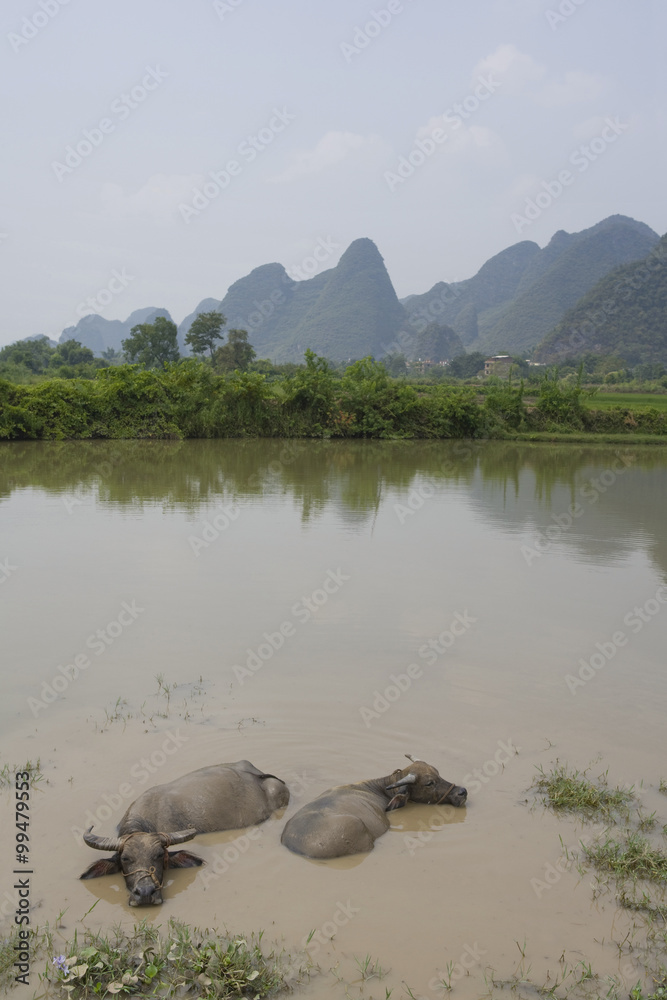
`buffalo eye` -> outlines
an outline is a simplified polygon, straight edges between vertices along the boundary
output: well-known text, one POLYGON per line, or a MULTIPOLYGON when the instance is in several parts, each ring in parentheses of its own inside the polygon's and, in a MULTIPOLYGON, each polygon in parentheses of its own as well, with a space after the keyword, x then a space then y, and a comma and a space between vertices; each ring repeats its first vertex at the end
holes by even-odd
POLYGON ((424 782, 426 786, 431 786, 435 785, 435 781, 431 779, 424 782))

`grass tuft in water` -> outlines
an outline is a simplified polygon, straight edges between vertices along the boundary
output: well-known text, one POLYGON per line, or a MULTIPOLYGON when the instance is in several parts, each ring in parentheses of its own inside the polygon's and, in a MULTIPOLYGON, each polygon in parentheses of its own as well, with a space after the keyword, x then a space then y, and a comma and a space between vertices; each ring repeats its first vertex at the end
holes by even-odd
POLYGON ((620 879, 642 879, 658 883, 667 883, 667 852, 652 845, 648 839, 635 832, 627 834, 621 841, 610 836, 605 840, 584 847, 584 854, 596 868, 610 872, 620 879))
POLYGON ((261 947, 262 933, 254 934, 250 939, 222 936, 210 931, 193 928, 175 919, 170 919, 165 938, 161 936, 158 928, 144 921, 129 931, 118 926, 106 934, 89 931, 74 935, 73 941, 56 946, 61 953, 52 956, 40 978, 45 989, 44 996, 62 996, 62 989, 74 1000, 119 994, 126 996, 205 997, 214 1000, 243 997, 263 998, 288 989, 305 970, 290 966, 288 982, 286 957, 272 952, 265 954, 261 947))
POLYGON ((654 980, 654 988, 647 993, 643 991, 640 985, 635 986, 630 992, 630 996, 631 1000, 667 1000, 667 973, 654 980))
POLYGON ((557 760, 548 773, 541 766, 537 768, 538 776, 531 787, 535 788, 549 806, 554 809, 579 813, 587 817, 603 814, 609 816, 616 812, 625 818, 629 818, 629 806, 635 800, 633 789, 610 788, 607 779, 607 772, 599 776, 594 783, 588 776, 588 771, 570 770, 567 764, 560 764, 557 760))
POLYGON ((44 778, 41 769, 41 761, 39 757, 35 762, 28 760, 21 766, 15 764, 11 766, 5 763, 0 769, 0 788, 8 787, 14 784, 15 780, 15 774, 18 772, 28 772, 30 776, 29 780, 32 787, 33 787, 44 778))

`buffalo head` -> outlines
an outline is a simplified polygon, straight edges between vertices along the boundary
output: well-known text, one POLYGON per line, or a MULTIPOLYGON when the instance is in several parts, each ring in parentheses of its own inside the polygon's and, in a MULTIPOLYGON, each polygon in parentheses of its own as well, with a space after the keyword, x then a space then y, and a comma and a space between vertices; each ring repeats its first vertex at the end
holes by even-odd
POLYGON ((80 879, 88 879, 119 872, 123 874, 129 894, 129 906, 148 904, 162 904, 162 888, 164 873, 168 868, 191 867, 203 864, 203 860, 187 851, 168 852, 168 847, 186 842, 196 835, 196 828, 167 834, 159 833, 136 832, 115 838, 104 838, 91 833, 92 825, 83 836, 84 842, 94 849, 115 852, 113 857, 102 859, 94 863, 81 874, 80 879))
POLYGON ((446 803, 459 807, 465 804, 467 797, 467 790, 442 778, 436 768, 422 761, 415 760, 410 767, 394 772, 391 784, 385 786, 385 792, 396 791, 387 805, 385 811, 392 811, 406 805, 408 801, 423 804, 437 805, 446 803))

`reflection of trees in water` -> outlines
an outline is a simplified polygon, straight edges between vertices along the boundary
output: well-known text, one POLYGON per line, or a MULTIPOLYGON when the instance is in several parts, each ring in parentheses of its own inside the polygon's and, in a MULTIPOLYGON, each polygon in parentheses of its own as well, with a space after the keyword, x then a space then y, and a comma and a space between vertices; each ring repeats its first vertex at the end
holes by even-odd
POLYGON ((562 538, 589 556, 618 557, 636 542, 639 530, 650 536, 646 540, 659 564, 666 567, 663 511, 667 472, 667 461, 662 448, 625 445, 612 447, 569 444, 532 444, 492 441, 339 441, 229 439, 193 441, 96 441, 3 443, 0 447, 0 497, 6 498, 16 490, 29 487, 64 494, 96 492, 101 502, 126 508, 152 504, 185 510, 198 516, 200 503, 288 496, 299 507, 304 521, 313 520, 331 508, 351 526, 368 525, 388 496, 392 503, 407 497, 414 486, 422 482, 465 484, 478 516, 510 531, 543 531, 554 523, 552 513, 560 513, 579 500, 586 512, 562 538), (623 456, 633 469, 645 472, 640 487, 632 471, 619 476, 594 505, 581 499, 582 486, 615 464, 623 456))

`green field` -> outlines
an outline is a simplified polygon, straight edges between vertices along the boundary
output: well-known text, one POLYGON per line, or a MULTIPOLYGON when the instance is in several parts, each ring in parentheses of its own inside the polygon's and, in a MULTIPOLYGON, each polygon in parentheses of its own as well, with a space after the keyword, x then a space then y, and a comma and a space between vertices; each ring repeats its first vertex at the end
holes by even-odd
POLYGON ((655 408, 661 411, 667 410, 667 394, 651 393, 618 393, 600 392, 591 397, 583 397, 586 406, 593 409, 605 409, 616 406, 635 411, 655 408))

